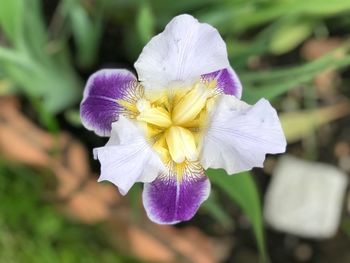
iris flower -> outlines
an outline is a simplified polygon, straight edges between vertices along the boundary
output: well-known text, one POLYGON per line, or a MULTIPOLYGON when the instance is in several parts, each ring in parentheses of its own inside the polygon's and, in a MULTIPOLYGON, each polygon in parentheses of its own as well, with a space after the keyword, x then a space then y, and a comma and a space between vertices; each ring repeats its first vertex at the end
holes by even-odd
POLYGON ((143 204, 149 218, 156 223, 171 224, 191 219, 201 204, 208 198, 211 186, 204 170, 211 168, 224 168, 229 175, 262 166, 267 153, 281 153, 285 151, 286 141, 276 111, 267 100, 261 99, 253 106, 241 101, 242 86, 235 72, 231 67, 228 60, 226 46, 218 31, 208 24, 200 23, 190 15, 179 15, 171 20, 163 32, 153 37, 143 49, 135 65, 138 77, 126 69, 104 69, 96 72, 87 81, 81 106, 81 118, 85 127, 101 136, 111 136, 106 146, 94 149, 94 157, 100 161, 101 169, 100 181, 109 181, 118 187, 121 194, 125 195, 136 181, 144 183, 143 194, 143 204))

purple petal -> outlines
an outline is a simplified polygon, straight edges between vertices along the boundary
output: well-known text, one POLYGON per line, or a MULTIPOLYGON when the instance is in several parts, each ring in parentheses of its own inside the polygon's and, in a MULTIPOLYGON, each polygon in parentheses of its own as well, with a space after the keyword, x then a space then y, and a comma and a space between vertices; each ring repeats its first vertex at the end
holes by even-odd
POLYGON ((137 81, 134 75, 129 71, 122 69, 104 69, 97 72, 90 76, 85 87, 83 99, 80 108, 81 119, 83 124, 87 129, 95 131, 95 133, 101 136, 109 136, 111 131, 111 123, 118 120, 119 114, 122 108, 117 102, 118 99, 125 99, 130 96, 131 90, 137 86, 137 81))
POLYGON ((233 95, 238 98, 241 98, 242 90, 242 86, 240 81, 234 70, 231 68, 226 68, 206 74, 205 74, 201 76, 204 81, 216 80, 217 82, 217 88, 220 93, 223 93, 229 95, 233 95))
POLYGON ((195 214, 202 202, 203 202, 208 198, 210 191, 210 183, 202 168, 196 164, 188 166, 185 170, 181 180, 177 180, 175 173, 169 170, 167 174, 162 174, 155 180, 151 183, 147 183, 144 185, 143 196, 143 203, 146 211, 149 218, 156 223, 163 224, 173 224, 183 221, 190 220, 195 214))

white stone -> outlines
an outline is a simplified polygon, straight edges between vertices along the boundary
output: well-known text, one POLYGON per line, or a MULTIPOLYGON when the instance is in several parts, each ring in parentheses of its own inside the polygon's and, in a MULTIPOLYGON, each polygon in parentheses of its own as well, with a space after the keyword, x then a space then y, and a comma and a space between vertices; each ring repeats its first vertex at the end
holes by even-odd
POLYGON ((264 214, 267 223, 277 230, 304 237, 311 238, 330 238, 336 234, 339 224, 348 180, 347 175, 335 167, 321 163, 309 162, 289 156, 285 156, 280 159, 274 172, 272 180, 268 188, 265 199, 264 214))

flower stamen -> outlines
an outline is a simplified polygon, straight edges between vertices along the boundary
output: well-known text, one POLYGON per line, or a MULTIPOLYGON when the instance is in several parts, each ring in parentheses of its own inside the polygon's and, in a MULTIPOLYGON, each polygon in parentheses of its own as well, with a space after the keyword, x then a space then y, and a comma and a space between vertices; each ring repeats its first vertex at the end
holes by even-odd
POLYGON ((207 108, 208 101, 216 100, 213 96, 213 88, 208 86, 206 83, 199 82, 189 87, 184 87, 172 89, 167 93, 161 94, 153 94, 153 96, 140 98, 136 103, 136 107, 138 112, 135 119, 140 122, 141 126, 145 128, 147 136, 154 149, 159 155, 164 163, 174 162, 178 168, 182 163, 198 161, 199 152, 198 147, 201 136, 201 130, 205 124, 208 113, 207 108))

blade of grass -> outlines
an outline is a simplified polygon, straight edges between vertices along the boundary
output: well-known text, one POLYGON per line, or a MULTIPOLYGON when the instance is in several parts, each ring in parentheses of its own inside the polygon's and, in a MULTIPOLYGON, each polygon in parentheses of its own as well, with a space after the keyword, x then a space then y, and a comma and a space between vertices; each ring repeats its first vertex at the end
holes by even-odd
POLYGON ((206 174, 210 177, 211 182, 227 194, 227 196, 239 205, 246 215, 250 220, 252 224, 256 239, 257 243, 258 249, 264 262, 268 262, 268 257, 266 247, 264 235, 263 221, 259 196, 258 191, 250 173, 246 172, 238 174, 232 176, 228 176, 225 171, 221 170, 217 170, 209 169, 206 174))
POLYGON ((344 53, 333 52, 319 59, 301 66, 296 66, 292 68, 278 70, 260 73, 241 74, 242 80, 246 87, 244 92, 243 97, 248 103, 254 103, 259 99, 263 97, 269 99, 273 99, 289 90, 312 81, 315 76, 323 71, 332 69, 334 70, 342 68, 350 65, 350 55, 344 55, 344 53))

